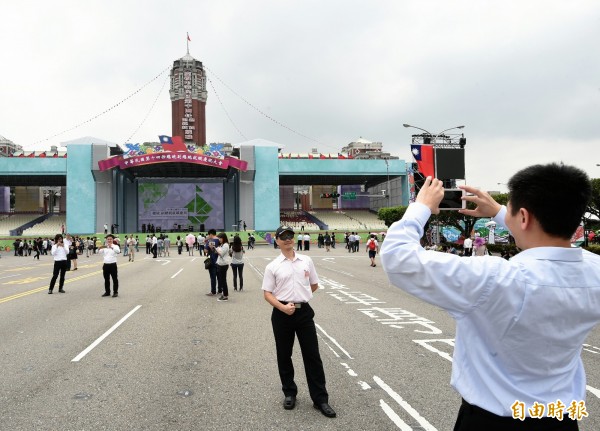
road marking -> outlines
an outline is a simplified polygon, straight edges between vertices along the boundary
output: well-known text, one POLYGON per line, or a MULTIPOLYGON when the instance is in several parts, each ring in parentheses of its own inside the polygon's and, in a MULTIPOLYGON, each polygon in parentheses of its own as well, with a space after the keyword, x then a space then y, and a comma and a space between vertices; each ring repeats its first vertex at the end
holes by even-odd
POLYGON ((177 275, 183 271, 183 268, 182 268, 172 276, 171 275, 171 279, 175 278, 177 275))
POLYGON ((78 362, 84 357, 101 342, 109 335, 121 325, 126 320, 142 306, 138 305, 128 313, 107 331, 103 334, 90 345, 74 358, 73 358, 71 362, 78 362))
POLYGON ((588 385, 587 384, 586 389, 598 398, 600 398, 600 390, 595 388, 588 385))
POLYGON ((0 279, 15 277, 22 275, 20 274, 16 274, 12 275, 9 275, 4 277, 0 277, 0 279))
POLYGON ((384 412, 395 424, 401 431, 413 431, 413 428, 411 427, 402 420, 385 401, 380 399, 380 406, 384 412))
POLYGON ((39 277, 29 277, 21 279, 9 281, 1 284, 5 285, 11 285, 26 284, 45 279, 49 278, 46 276, 41 276, 39 277))
POLYGON ((343 352, 349 359, 353 359, 350 355, 335 339, 328 335, 320 325, 316 324, 315 325, 325 336, 343 352))
POLYGON ((398 394, 393 390, 380 378, 376 376, 373 376, 374 381, 386 392, 411 416, 418 422, 425 431, 436 431, 438 430, 434 427, 424 418, 407 402, 398 394))

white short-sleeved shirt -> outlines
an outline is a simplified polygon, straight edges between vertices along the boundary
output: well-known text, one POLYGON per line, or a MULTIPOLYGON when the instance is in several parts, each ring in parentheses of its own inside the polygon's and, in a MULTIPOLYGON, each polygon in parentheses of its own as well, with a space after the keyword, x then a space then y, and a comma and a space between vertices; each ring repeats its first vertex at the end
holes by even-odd
POLYGON ((320 282, 313 262, 311 258, 305 255, 295 253, 293 260, 287 259, 282 253, 268 265, 265 269, 263 280, 262 290, 270 292, 280 301, 289 302, 308 302, 313 297, 311 286, 320 282))

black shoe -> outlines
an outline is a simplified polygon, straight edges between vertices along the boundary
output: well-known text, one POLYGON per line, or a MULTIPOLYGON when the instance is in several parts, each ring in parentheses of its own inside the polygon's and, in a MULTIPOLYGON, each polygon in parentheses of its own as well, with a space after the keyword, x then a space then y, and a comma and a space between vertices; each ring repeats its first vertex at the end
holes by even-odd
POLYGON ((53 292, 51 288, 48 292, 48 294, 53 294, 53 292))
POLYGON ((314 406, 313 404, 314 408, 320 410, 323 415, 330 418, 334 418, 336 417, 336 413, 331 407, 328 403, 322 403, 316 404, 315 402, 314 406))
POLYGON ((238 290, 237 287, 234 287, 234 291, 237 291, 238 290))
POLYGON ((118 293, 116 291, 112 296, 113 298, 118 297, 118 293))
POLYGON ((103 294, 102 297, 109 297, 110 295, 111 294, 107 292, 103 294))
POLYGON ((65 293, 65 290, 61 289, 59 289, 59 293, 65 293))
POLYGON ((294 409, 296 401, 296 397, 294 396, 287 396, 284 398, 283 405, 284 409, 289 410, 290 410, 294 409))

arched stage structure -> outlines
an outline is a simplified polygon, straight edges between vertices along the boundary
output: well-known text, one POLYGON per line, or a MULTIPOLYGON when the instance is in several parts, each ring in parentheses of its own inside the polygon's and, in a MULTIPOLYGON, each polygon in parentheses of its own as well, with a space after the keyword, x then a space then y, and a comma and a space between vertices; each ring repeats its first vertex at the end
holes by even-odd
MULTIPOLYGON (((240 220, 244 220, 250 230, 273 231, 279 226, 282 201, 294 185, 339 187, 343 195, 344 187, 361 186, 367 196, 371 188, 394 181, 400 181, 399 196, 395 196, 397 204, 408 205, 409 187, 405 161, 397 159, 303 158, 283 157, 280 153, 281 145, 266 140, 256 139, 235 145, 231 155, 208 156, 191 150, 165 151, 169 144, 163 143, 163 148, 156 148, 150 153, 123 154, 118 147, 96 138, 87 137, 64 143, 68 152, 58 157, 32 153, 28 156, 0 158, 0 186, 62 187, 64 191, 62 198, 66 205, 66 223, 68 231, 75 234, 89 234, 103 231, 104 224, 117 225, 120 232, 140 232, 145 220, 159 220, 163 231, 170 231, 180 224, 185 229, 191 225, 194 231, 213 229, 230 231, 237 229, 240 220)), ((0 212, 8 212, 8 208, 3 208, 0 201, 0 212)))

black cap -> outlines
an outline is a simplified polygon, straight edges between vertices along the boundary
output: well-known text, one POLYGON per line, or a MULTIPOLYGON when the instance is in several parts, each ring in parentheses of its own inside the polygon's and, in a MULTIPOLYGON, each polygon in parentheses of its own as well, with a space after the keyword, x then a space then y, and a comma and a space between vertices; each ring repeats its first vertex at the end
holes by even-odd
POLYGON ((279 239, 280 234, 287 231, 292 232, 290 233, 294 234, 294 231, 292 227, 285 225, 281 225, 277 230, 275 235, 277 239, 278 237, 279 239))

